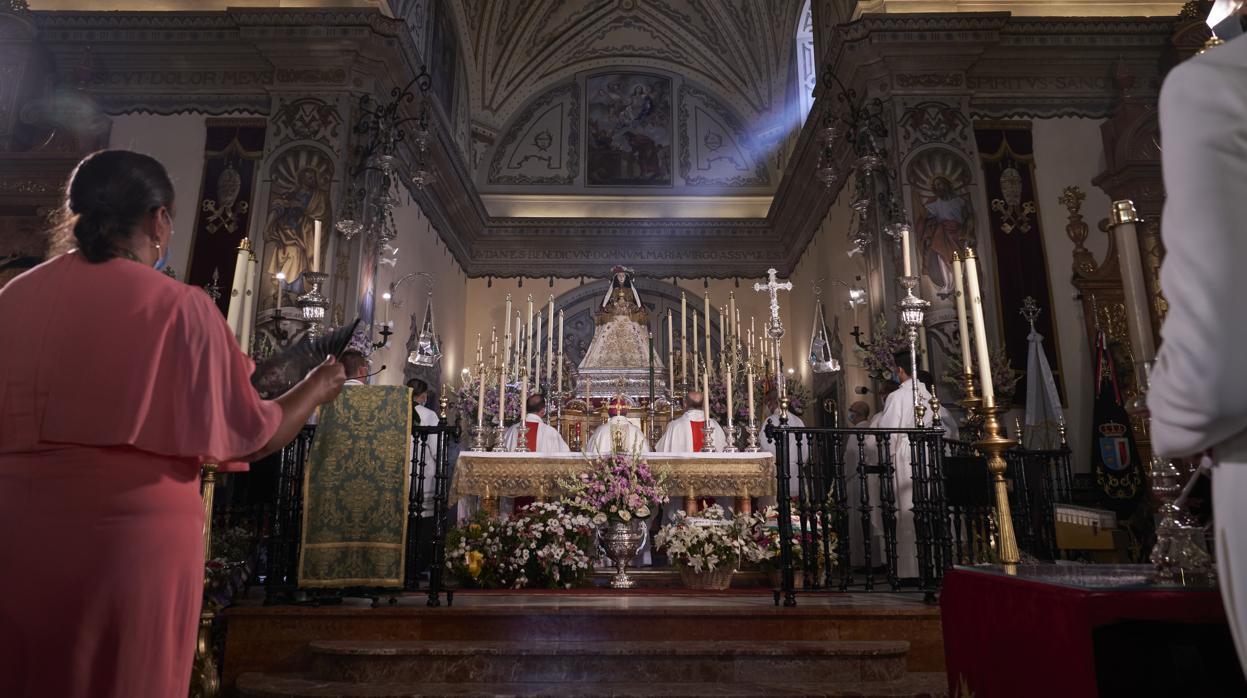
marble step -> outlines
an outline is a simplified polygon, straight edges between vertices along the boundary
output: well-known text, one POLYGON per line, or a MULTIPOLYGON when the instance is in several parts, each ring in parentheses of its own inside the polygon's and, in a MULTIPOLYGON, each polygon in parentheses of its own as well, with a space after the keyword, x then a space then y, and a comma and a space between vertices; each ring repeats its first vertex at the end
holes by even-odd
MULTIPOLYGON (((670 641, 641 639, 629 641, 572 642, 548 641, 523 642, 511 641, 316 641, 309 643, 313 678, 360 683, 383 681, 423 681, 439 683, 666 682, 756 682, 761 677, 781 677, 788 682, 850 681, 855 682, 892 681, 905 676, 908 641, 670 641)), ((637 634, 645 635, 644 625, 638 625, 637 634)))
POLYGON ((350 683, 324 681, 298 675, 243 674, 238 680, 238 694, 244 698, 431 698, 445 696, 480 698, 724 698, 754 696, 785 698, 947 698, 947 687, 944 673, 910 673, 898 680, 882 682, 825 681, 801 683, 782 682, 764 683, 757 681, 742 683, 701 682, 655 683, 623 682, 601 683, 445 683, 401 682, 350 683))

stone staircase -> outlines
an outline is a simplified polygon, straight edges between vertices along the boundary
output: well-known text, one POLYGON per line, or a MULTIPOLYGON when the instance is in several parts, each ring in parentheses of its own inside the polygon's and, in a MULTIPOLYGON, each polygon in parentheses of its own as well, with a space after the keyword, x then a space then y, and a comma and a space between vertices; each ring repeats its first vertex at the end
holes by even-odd
POLYGON ((238 677, 237 692, 247 698, 322 698, 328 696, 407 698, 441 696, 558 696, 674 697, 771 696, 942 697, 947 692, 943 673, 911 673, 906 670, 907 641, 687 641, 641 640, 617 641, 314 641, 308 644, 309 657, 304 672, 279 674, 249 673, 238 677))

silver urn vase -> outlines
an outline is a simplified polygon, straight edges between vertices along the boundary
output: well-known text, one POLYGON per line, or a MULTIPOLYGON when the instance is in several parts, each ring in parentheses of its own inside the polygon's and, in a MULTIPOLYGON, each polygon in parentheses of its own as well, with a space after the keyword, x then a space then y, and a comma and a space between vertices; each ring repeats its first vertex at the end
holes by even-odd
POLYGON ((647 530, 645 520, 635 518, 627 522, 612 520, 601 526, 598 531, 599 543, 615 566, 616 571, 610 582, 611 588, 626 589, 635 587, 635 582, 627 573, 627 567, 636 556, 643 544, 647 530))

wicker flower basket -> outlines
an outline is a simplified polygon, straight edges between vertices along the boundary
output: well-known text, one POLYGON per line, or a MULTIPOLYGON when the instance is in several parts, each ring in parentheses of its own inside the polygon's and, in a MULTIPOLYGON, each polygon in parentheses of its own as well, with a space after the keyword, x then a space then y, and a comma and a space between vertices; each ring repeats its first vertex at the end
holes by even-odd
POLYGON ((734 566, 721 567, 717 569, 697 572, 687 565, 682 565, 680 569, 680 578, 685 588, 697 590, 725 590, 729 588, 734 571, 734 566))

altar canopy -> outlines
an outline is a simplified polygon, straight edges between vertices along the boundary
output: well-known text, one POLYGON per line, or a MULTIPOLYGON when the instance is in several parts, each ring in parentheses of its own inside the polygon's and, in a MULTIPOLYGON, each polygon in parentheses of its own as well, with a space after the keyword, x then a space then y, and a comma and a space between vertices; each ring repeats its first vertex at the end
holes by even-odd
POLYGON ((399 586, 403 585, 410 463, 411 390, 401 386, 352 386, 345 388, 335 401, 323 406, 305 470, 301 552, 298 569, 299 583, 302 587, 399 586))

